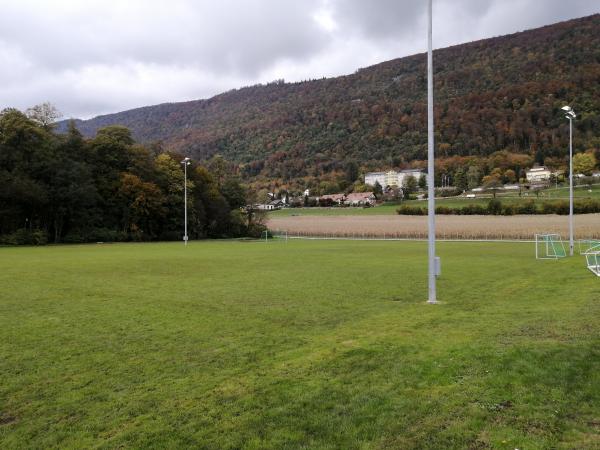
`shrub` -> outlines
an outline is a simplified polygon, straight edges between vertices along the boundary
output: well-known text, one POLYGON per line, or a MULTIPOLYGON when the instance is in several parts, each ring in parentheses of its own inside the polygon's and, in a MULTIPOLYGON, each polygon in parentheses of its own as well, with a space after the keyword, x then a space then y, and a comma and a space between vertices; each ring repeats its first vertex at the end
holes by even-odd
POLYGON ((515 208, 511 205, 506 205, 502 210, 502 214, 506 216, 511 216, 515 214, 515 208))
POLYGON ((124 242, 128 240, 128 236, 127 233, 106 228, 93 228, 88 230, 86 234, 86 240, 89 242, 124 242))
MULTIPOLYGON (((496 199, 491 199, 486 207, 478 204, 469 204, 459 208, 454 208, 442 205, 436 207, 436 214, 445 215, 450 215, 454 214, 461 215, 502 215, 511 216, 516 214, 523 215, 548 214, 569 215, 569 202, 563 200, 539 203, 539 207, 534 200, 529 200, 520 204, 503 206, 500 200, 496 199)), ((588 199, 589 200, 579 200, 574 203, 574 214, 583 214, 600 213, 600 201, 588 199)), ((397 209, 397 213, 403 215, 427 215, 427 209, 417 206, 403 205, 397 209)))
POLYGON ((494 198, 489 201, 489 202, 487 206, 488 213, 494 215, 500 215, 502 212, 502 204, 500 200, 494 198))
POLYGON ((537 214, 537 208, 535 203, 534 200, 529 200, 525 202, 516 206, 515 209, 515 213, 518 214, 537 214))
POLYGON ((260 238, 267 229, 266 225, 253 223, 248 227, 248 237, 256 238, 260 238))
POLYGON ((73 230, 68 232, 62 240, 65 243, 83 243, 87 241, 86 238, 85 234, 80 230, 73 230))
POLYGON ((456 210, 453 208, 446 206, 442 206, 437 206, 435 210, 436 212, 436 214, 448 215, 452 215, 456 213, 456 210))
POLYGON ((14 232, 10 234, 0 237, 0 244, 9 245, 46 245, 48 240, 46 231, 40 230, 35 230, 31 231, 26 229, 19 229, 14 232))
POLYGON ((427 214, 427 210, 426 208, 422 208, 418 206, 402 205, 396 210, 398 214, 403 215, 425 215, 427 214))
POLYGON ((582 200, 574 203, 574 212, 579 214, 598 213, 600 212, 600 200, 582 200))
POLYGON ((468 205, 463 207, 458 210, 458 214, 465 215, 487 215, 488 213, 487 207, 481 205, 475 204, 470 204, 468 205))

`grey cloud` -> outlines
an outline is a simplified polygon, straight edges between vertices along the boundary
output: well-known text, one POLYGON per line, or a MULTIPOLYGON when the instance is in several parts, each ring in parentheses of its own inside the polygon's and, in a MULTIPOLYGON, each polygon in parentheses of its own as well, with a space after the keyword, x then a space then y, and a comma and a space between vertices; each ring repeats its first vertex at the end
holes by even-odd
POLYGON ((358 33, 367 38, 387 38, 411 34, 416 27, 421 16, 425 14, 425 1, 413 1, 381 0, 376 3, 362 0, 336 0, 330 4, 334 11, 334 18, 339 21, 340 26, 348 33, 358 33))
MULTIPOLYGON (((84 0, 0 0, 0 66, 11 69, 0 71, 0 108, 14 106, 22 109, 49 99, 68 115, 87 116, 155 103, 209 97, 224 90, 279 78, 294 80, 351 73, 357 68, 425 50, 426 0, 234 0, 84 0), (325 11, 332 26, 314 19, 325 11)), ((597 0, 434 0, 434 45, 440 47, 522 30, 595 13, 600 10, 597 0)))
MULTIPOLYGON (((0 18, 0 41, 17 42, 21 50, 31 61, 56 70, 66 67, 74 68, 92 64, 111 64, 130 61, 164 64, 197 64, 210 71, 233 71, 255 75, 263 67, 282 57, 300 58, 319 50, 326 44, 326 37, 312 20, 311 13, 317 5, 317 1, 283 2, 275 0, 238 2, 226 0, 216 3, 175 1, 169 3, 153 1, 114 2, 112 9, 110 2, 90 2, 89 11, 82 10, 80 4, 69 2, 61 9, 44 10, 43 6, 36 9, 24 7, 18 2, 12 2, 5 7, 0 18)), ((26 7, 33 2, 25 2, 26 7)))

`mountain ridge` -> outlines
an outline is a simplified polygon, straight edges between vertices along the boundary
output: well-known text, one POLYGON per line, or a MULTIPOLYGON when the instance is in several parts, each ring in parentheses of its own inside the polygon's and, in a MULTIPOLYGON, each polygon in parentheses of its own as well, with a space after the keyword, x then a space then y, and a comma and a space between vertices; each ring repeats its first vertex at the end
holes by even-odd
MULTIPOLYGON (((290 83, 275 82, 230 90, 207 99, 163 103, 100 116, 85 121, 77 120, 76 125, 84 135, 91 136, 101 127, 115 124, 128 126, 137 140, 147 143, 160 141, 166 147, 199 159, 206 159, 217 153, 242 166, 245 176, 286 179, 319 175, 341 169, 345 161, 354 160, 366 168, 401 165, 424 159, 426 151, 426 85, 425 54, 420 53, 358 69, 354 74, 290 83)), ((577 123, 576 148, 582 150, 600 145, 596 137, 600 119, 600 14, 585 17, 508 35, 484 39, 434 50, 434 63, 436 106, 436 139, 439 157, 466 156, 486 156, 501 150, 538 155, 541 163, 546 158, 564 158, 568 128, 558 109, 565 103, 570 103, 583 114, 577 123)))

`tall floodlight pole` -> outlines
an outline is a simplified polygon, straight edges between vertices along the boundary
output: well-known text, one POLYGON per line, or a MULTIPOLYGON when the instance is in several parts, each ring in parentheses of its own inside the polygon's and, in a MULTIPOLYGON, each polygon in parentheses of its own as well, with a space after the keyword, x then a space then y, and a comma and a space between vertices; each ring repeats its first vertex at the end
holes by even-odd
POLYGON ((576 116, 576 115, 572 108, 568 105, 561 108, 566 112, 565 116, 569 121, 570 136, 569 151, 569 197, 570 201, 569 210, 569 240, 570 256, 573 256, 574 252, 574 240, 573 217, 573 147, 573 138, 572 140, 573 132, 573 120, 576 116))
POLYGON ((433 103, 433 68, 432 45, 432 0, 428 0, 428 63, 427 67, 428 73, 428 303, 433 304, 437 304, 436 287, 436 269, 435 246, 435 218, 434 163, 434 134, 433 103))
POLYGON ((187 227, 188 223, 187 214, 187 168, 191 163, 190 157, 186 157, 180 162, 184 167, 184 234, 183 238, 185 247, 187 246, 188 240, 188 232, 187 227))

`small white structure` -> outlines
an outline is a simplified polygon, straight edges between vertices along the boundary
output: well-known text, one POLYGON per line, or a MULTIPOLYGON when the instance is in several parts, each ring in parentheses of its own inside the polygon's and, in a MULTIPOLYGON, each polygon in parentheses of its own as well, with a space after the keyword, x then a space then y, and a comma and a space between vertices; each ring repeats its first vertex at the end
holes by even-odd
POLYGON ((285 202, 283 200, 279 199, 275 199, 268 204, 274 207, 274 209, 280 209, 285 206, 285 202))
POLYGON ((307 190, 306 188, 303 194, 304 197, 309 197, 310 195, 310 189, 307 188, 307 190))
POLYGON ((547 168, 542 166, 543 167, 534 167, 526 172, 526 178, 529 183, 537 183, 549 181, 552 172, 547 168))

